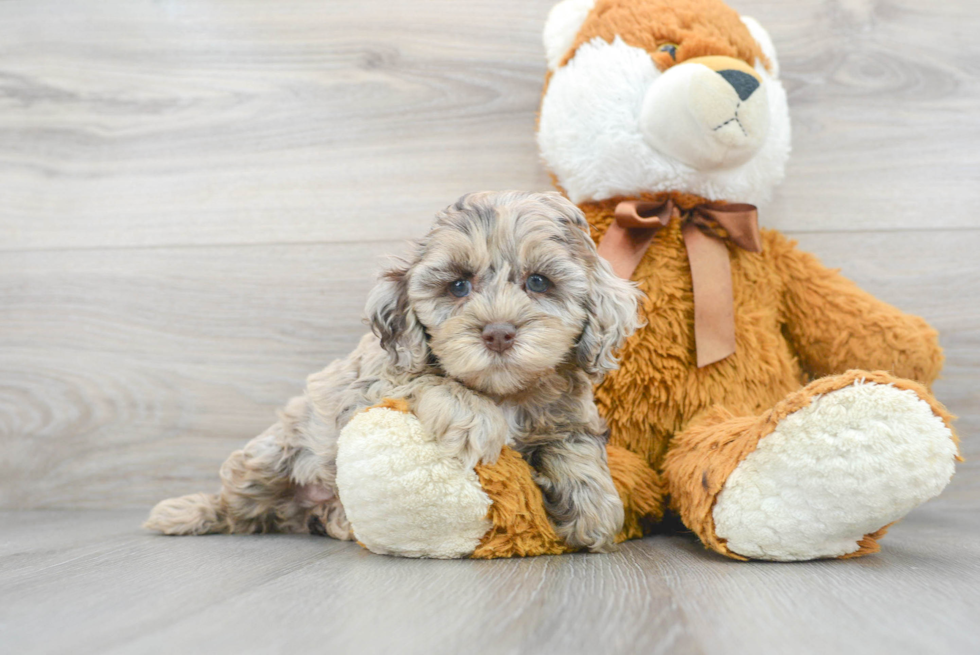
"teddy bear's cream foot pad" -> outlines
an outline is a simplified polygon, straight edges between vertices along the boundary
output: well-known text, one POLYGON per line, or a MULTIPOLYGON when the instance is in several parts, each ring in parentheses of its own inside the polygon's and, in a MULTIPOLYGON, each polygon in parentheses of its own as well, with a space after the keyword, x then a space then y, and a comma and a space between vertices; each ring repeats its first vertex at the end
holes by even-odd
POLYGON ((476 473, 456 459, 447 457, 413 414, 384 407, 377 407, 358 414, 345 426, 338 440, 337 481, 340 497, 356 538, 372 552, 413 557, 449 558, 466 557, 473 552, 491 526, 487 513, 492 501, 482 489, 476 473))
POLYGON ((957 449, 950 429, 914 391, 897 389, 893 386, 859 381, 852 385, 815 398, 808 406, 787 416, 738 466, 725 483, 713 511, 716 533, 733 553, 754 559, 792 561, 843 556, 858 551, 860 539, 899 519, 921 503, 941 493, 953 475, 957 449))

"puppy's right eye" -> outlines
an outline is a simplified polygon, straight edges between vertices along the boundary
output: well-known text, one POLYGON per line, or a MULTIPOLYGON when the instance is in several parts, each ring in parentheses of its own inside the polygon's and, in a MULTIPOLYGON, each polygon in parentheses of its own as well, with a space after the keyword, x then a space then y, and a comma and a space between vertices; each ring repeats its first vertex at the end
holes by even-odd
POLYGON ((526 279, 526 288, 530 291, 537 293, 543 293, 547 291, 551 288, 552 284, 548 278, 538 274, 533 274, 526 279))
POLYGON ((472 289, 472 285, 470 281, 465 279, 459 279, 449 284, 449 290, 450 294, 458 298, 465 297, 469 295, 472 289))

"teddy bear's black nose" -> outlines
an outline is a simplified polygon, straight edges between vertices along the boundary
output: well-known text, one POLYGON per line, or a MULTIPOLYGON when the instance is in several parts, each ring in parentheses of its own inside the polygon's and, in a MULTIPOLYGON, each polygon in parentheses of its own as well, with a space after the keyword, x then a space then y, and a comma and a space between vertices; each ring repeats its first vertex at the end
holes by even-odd
POLYGON ((716 72, 725 79, 736 91, 740 99, 744 101, 751 96, 754 91, 760 86, 759 81, 751 75, 741 71, 730 69, 718 71, 716 72))

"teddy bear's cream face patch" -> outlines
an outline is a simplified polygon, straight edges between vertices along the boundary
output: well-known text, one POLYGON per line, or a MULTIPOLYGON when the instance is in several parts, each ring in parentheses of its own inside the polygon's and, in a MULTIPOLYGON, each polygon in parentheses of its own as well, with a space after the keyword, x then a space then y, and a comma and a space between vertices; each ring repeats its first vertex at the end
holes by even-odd
POLYGON ((741 61, 726 57, 705 57, 688 61, 668 69, 651 84, 647 90, 639 116, 639 126, 644 139, 655 151, 700 171, 710 171, 737 167, 751 160, 763 146, 768 135, 770 110, 767 89, 759 74, 741 61))
MULTIPOLYGON (((571 60, 555 70, 542 103, 538 139, 543 159, 574 202, 662 191, 683 191, 712 199, 763 203, 781 178, 789 151, 790 131, 786 95, 779 81, 759 62, 753 67, 733 59, 711 57, 683 62, 660 72, 648 52, 617 39, 610 43, 597 38, 579 47, 571 60)), ((772 50, 767 38, 762 48, 772 50)))

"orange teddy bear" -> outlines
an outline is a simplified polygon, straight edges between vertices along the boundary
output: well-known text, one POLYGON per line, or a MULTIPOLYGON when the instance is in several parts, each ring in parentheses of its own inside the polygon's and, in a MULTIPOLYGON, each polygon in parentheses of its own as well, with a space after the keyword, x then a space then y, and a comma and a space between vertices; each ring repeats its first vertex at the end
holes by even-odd
POLYGON ((765 29, 717 0, 565 0, 553 8, 544 34, 549 67, 540 113, 538 137, 542 156, 562 191, 585 212, 601 252, 621 275, 635 280, 648 297, 641 311, 647 324, 624 346, 620 367, 597 388, 597 400, 611 430, 610 442, 640 455, 665 479, 670 505, 707 547, 733 558, 788 560, 855 556, 878 551, 877 537, 912 508, 941 492, 953 475, 957 449, 948 414, 929 392, 944 360, 933 328, 869 295, 774 230, 758 231, 754 204, 765 201, 783 174, 790 134, 786 95, 781 85, 775 49, 765 29))

